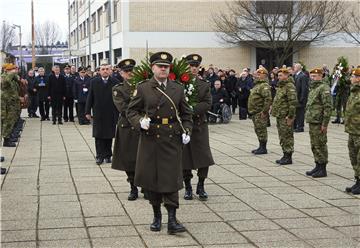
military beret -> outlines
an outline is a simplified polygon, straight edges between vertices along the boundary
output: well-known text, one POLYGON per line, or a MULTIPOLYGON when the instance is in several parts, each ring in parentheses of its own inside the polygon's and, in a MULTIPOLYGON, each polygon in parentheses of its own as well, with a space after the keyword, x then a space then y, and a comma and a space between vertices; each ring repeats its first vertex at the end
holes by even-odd
POLYGON ((12 70, 17 68, 17 66, 11 63, 7 63, 3 65, 3 69, 6 70, 12 70))
POLYGON ((322 76, 323 72, 323 69, 321 68, 315 68, 311 70, 310 69, 310 74, 321 74, 322 76))
POLYGON ((86 68, 84 67, 79 67, 78 70, 78 72, 85 72, 86 70, 86 68))
POLYGON ((196 54, 191 54, 187 56, 185 57, 187 58, 185 58, 188 64, 193 65, 199 66, 201 64, 202 58, 200 55, 196 54))
POLYGON ((150 60, 151 65, 157 64, 160 65, 170 65, 172 62, 173 58, 171 54, 166 52, 158 52, 151 55, 150 60))
POLYGON ((131 59, 124 59, 119 62, 117 66, 122 70, 132 70, 136 64, 135 60, 131 59))
POLYGON ((256 72, 259 74, 264 74, 268 75, 268 71, 264 68, 259 68, 259 70, 258 68, 256 72))
POLYGON ((352 74, 356 76, 360 76, 360 68, 359 67, 355 69, 354 69, 352 73, 352 74))
POLYGON ((281 73, 279 72, 283 73, 288 74, 290 73, 288 69, 286 68, 280 68, 282 69, 278 69, 277 73, 281 73))

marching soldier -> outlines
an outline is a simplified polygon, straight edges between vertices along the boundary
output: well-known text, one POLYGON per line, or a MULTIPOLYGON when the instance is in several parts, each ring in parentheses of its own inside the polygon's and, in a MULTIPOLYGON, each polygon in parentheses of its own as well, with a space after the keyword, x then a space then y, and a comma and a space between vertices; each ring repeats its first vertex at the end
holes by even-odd
POLYGON ((11 138, 12 131, 19 117, 18 113, 20 108, 19 87, 18 81, 19 79, 16 73, 16 66, 12 64, 4 64, 2 68, 6 71, 1 76, 2 80, 1 81, 1 135, 3 139, 3 147, 15 147, 16 145, 11 138))
POLYGON ((209 142, 209 133, 206 112, 211 109, 211 104, 212 102, 209 83, 198 78, 199 67, 202 60, 201 56, 197 54, 189 54, 186 58, 192 73, 196 78, 194 84, 196 84, 197 92, 197 103, 193 110, 193 127, 192 131, 191 142, 184 147, 183 154, 183 174, 185 185, 185 191, 184 200, 192 200, 193 196, 191 183, 191 179, 193 176, 191 170, 193 169, 197 169, 198 181, 196 192, 199 196, 199 200, 207 200, 208 196, 204 188, 204 182, 208 175, 209 166, 213 165, 214 161, 211 152, 209 142))
POLYGON ((268 83, 268 71, 263 67, 256 70, 256 79, 254 82, 254 87, 251 89, 250 94, 248 101, 248 110, 254 124, 254 129, 259 141, 259 147, 251 152, 256 155, 267 154, 267 147, 266 149, 268 135, 267 134, 267 130, 269 110, 272 102, 271 91, 270 87, 268 83))
POLYGON ((360 69, 359 67, 353 71, 351 78, 352 88, 351 86, 350 96, 348 100, 346 111, 345 126, 345 130, 349 135, 348 142, 348 146, 350 159, 354 172, 356 183, 352 186, 346 188, 346 192, 354 194, 360 194, 360 69))
POLYGON ((306 175, 314 177, 314 178, 325 177, 327 176, 326 166, 328 162, 327 135, 327 127, 330 120, 332 108, 331 99, 330 88, 327 83, 323 79, 323 70, 320 68, 316 68, 310 71, 310 80, 311 78, 309 96, 307 101, 305 118, 307 123, 309 123, 309 131, 311 144, 311 148, 314 156, 315 164, 316 164, 313 170, 306 172, 306 175))
POLYGON ((137 92, 129 104, 127 117, 133 127, 137 130, 141 130, 140 135, 136 165, 135 178, 135 185, 140 186, 148 193, 149 200, 154 212, 154 220, 150 227, 150 231, 160 231, 161 227, 161 210, 160 206, 163 201, 168 213, 168 234, 173 234, 185 231, 185 227, 177 222, 176 217, 176 210, 179 206, 179 196, 178 192, 183 186, 182 163, 182 146, 190 141, 190 133, 192 126, 192 120, 191 109, 185 99, 184 88, 176 82, 168 80, 172 55, 166 52, 159 52, 152 55, 150 58, 151 67, 154 74, 152 78, 142 83, 137 86, 137 92))
POLYGON ((283 68, 278 71, 278 79, 279 79, 277 91, 273 102, 272 109, 272 115, 276 117, 277 123, 277 127, 279 136, 280 144, 282 148, 283 152, 283 157, 275 162, 278 164, 283 165, 292 164, 292 154, 294 151, 294 137, 293 124, 296 112, 297 98, 296 93, 296 89, 293 82, 289 77, 289 71, 285 68, 283 68))
POLYGON ((127 199, 131 201, 138 199, 138 190, 134 183, 136 159, 137 153, 139 134, 138 130, 131 126, 126 116, 126 111, 130 101, 133 96, 135 88, 128 81, 132 75, 132 71, 136 63, 133 59, 126 59, 121 61, 118 65, 121 71, 120 72, 121 76, 124 80, 113 87, 113 100, 116 107, 120 114, 116 130, 112 164, 112 168, 118 170, 125 171, 127 175, 127 180, 130 184, 131 190, 127 199))

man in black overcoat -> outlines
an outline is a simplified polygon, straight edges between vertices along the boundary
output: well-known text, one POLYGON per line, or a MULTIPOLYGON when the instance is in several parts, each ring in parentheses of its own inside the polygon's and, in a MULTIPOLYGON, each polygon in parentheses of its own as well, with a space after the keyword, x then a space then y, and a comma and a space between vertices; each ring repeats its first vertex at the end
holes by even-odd
POLYGON ((90 86, 85 109, 86 119, 91 120, 91 109, 93 112, 93 137, 95 138, 96 154, 96 163, 99 165, 105 161, 107 163, 111 163, 112 149, 112 140, 115 136, 116 125, 118 118, 118 112, 112 100, 112 89, 119 81, 115 78, 110 76, 111 72, 110 65, 106 64, 101 64, 99 72, 99 77, 94 77, 90 82, 90 86))

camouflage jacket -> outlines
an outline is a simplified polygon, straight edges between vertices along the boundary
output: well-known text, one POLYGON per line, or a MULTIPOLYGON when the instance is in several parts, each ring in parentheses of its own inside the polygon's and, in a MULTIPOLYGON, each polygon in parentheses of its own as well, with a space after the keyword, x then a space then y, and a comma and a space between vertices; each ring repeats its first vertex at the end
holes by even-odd
POLYGON ((349 133, 350 134, 360 135, 360 85, 353 85, 351 89, 346 108, 345 127, 345 132, 349 133))
POLYGON ((19 91, 18 76, 14 73, 5 73, 1 75, 1 97, 3 101, 9 101, 18 102, 19 100, 19 91))
POLYGON ((274 117, 278 117, 282 118, 285 117, 294 118, 296 113, 297 98, 296 89, 293 82, 291 80, 287 80, 285 81, 279 81, 277 91, 275 97, 273 101, 272 110, 272 114, 274 117))
POLYGON ((261 112, 266 113, 268 112, 272 101, 271 90, 269 85, 267 81, 263 80, 257 80, 254 82, 254 86, 250 91, 250 95, 248 101, 248 110, 251 115, 256 114, 261 112))
POLYGON ((310 86, 310 90, 306 107, 306 112, 305 117, 307 123, 316 124, 320 124, 324 126, 327 126, 330 120, 332 109, 332 101, 330 92, 330 88, 325 81, 311 81, 310 86))

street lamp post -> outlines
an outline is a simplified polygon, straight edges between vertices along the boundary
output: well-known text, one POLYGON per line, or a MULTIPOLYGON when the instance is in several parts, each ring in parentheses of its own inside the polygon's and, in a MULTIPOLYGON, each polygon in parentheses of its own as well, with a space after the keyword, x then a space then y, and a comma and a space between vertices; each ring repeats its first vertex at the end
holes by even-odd
POLYGON ((22 71, 22 62, 23 58, 22 53, 22 38, 21 25, 19 25, 13 24, 13 28, 16 29, 14 28, 19 28, 19 32, 20 46, 20 67, 22 71))

